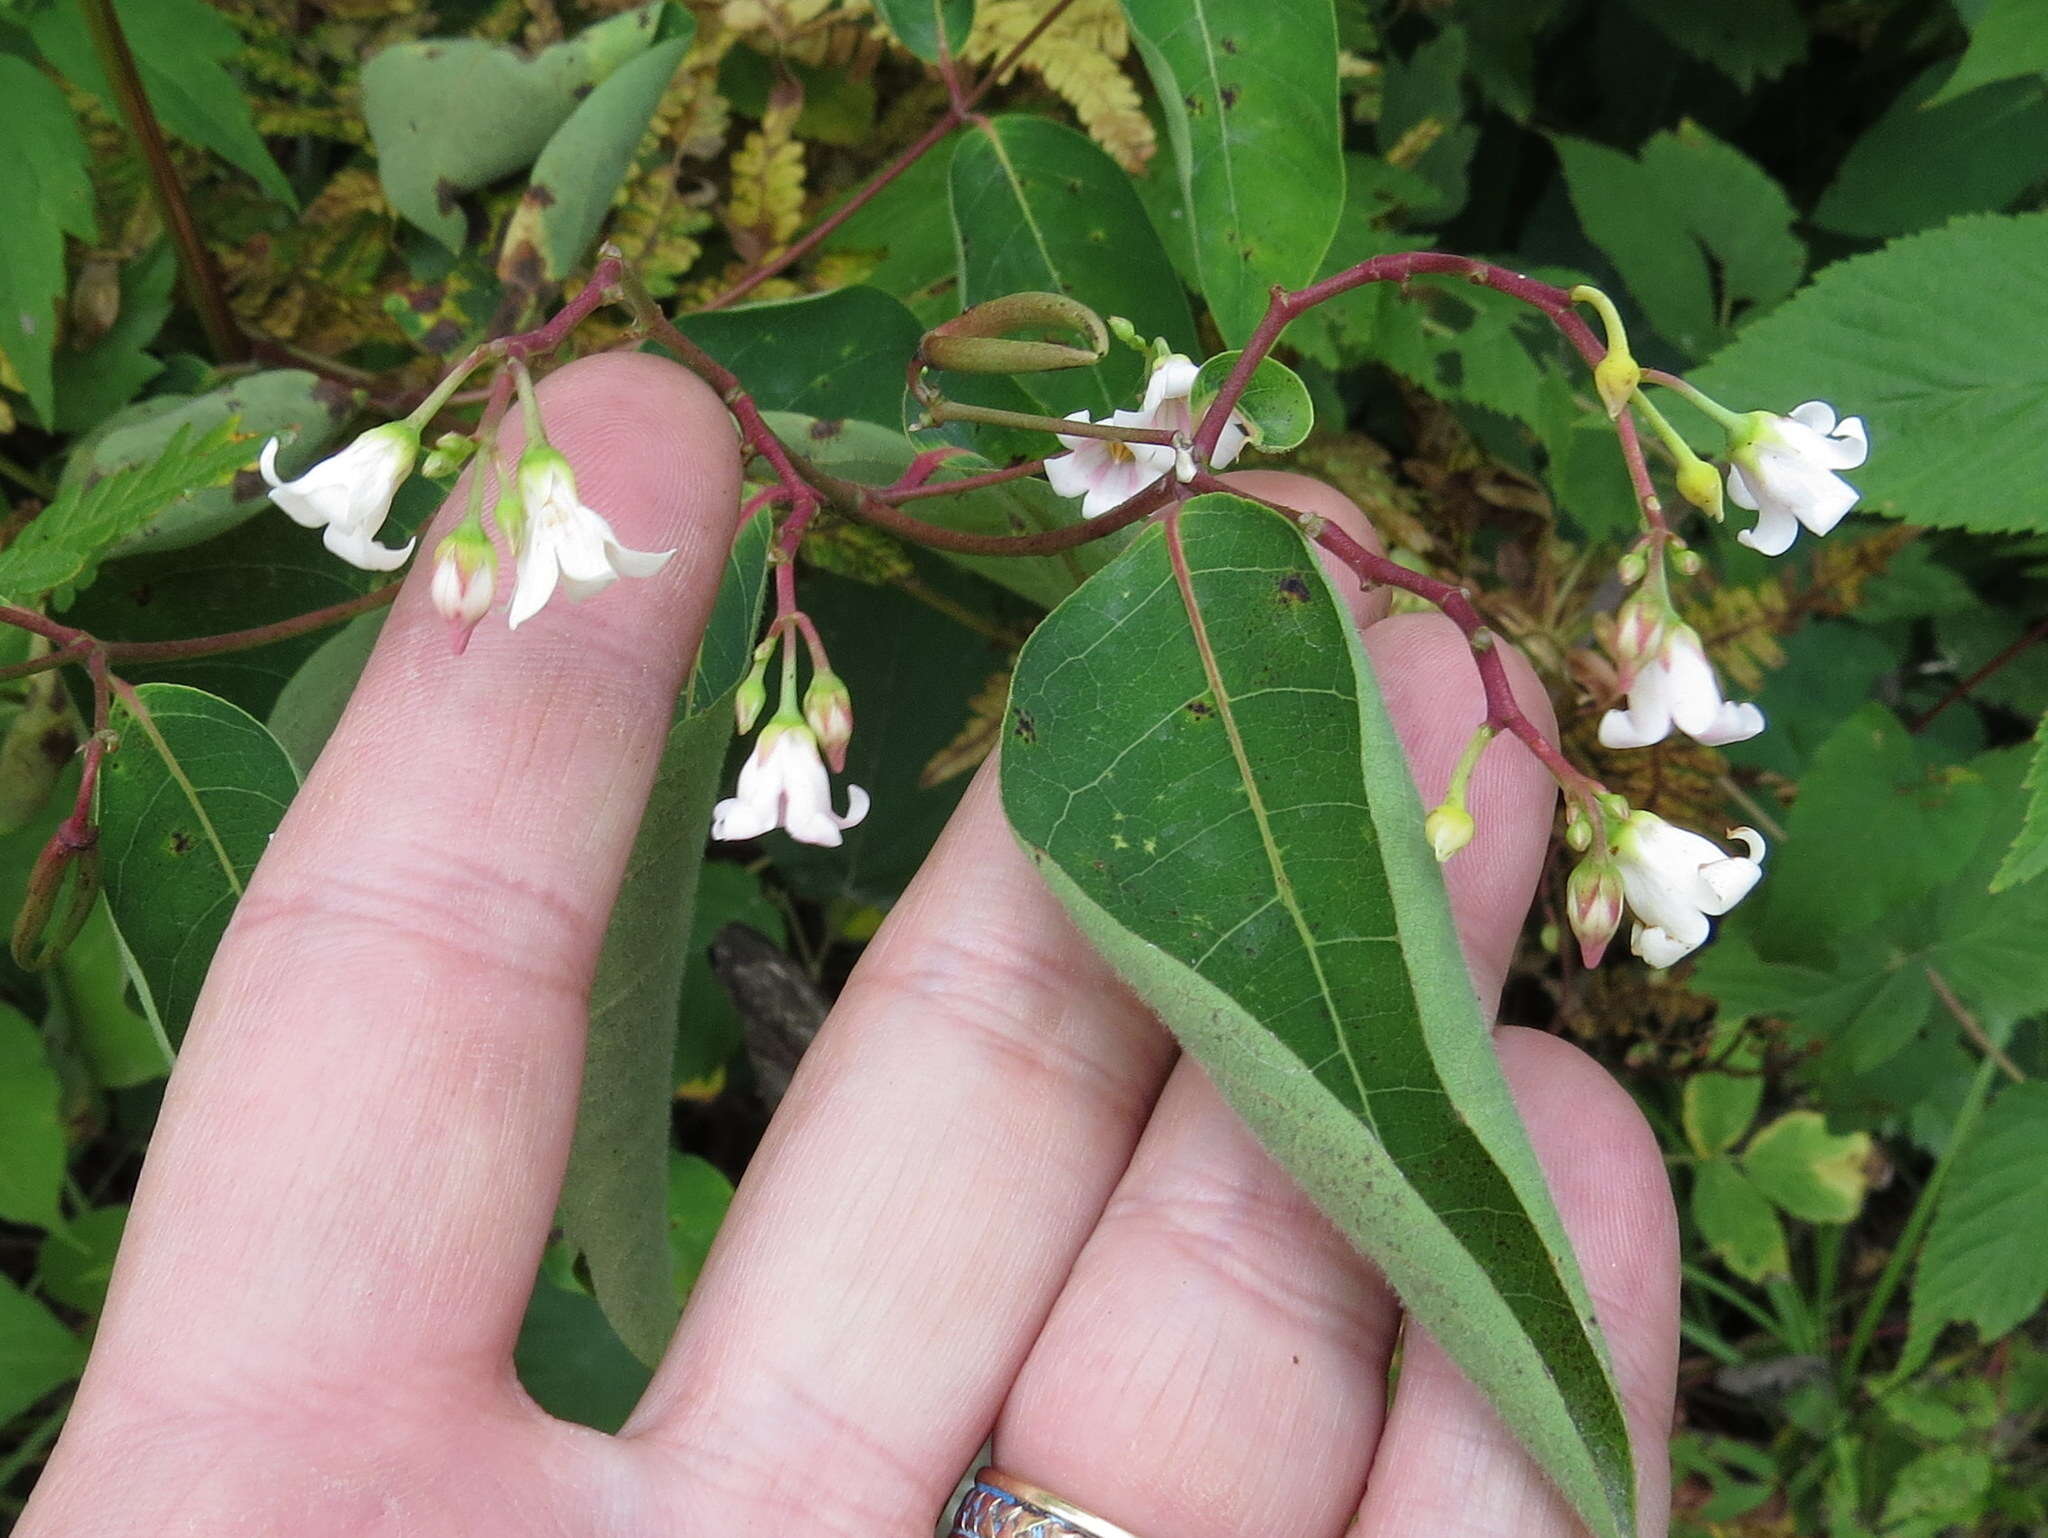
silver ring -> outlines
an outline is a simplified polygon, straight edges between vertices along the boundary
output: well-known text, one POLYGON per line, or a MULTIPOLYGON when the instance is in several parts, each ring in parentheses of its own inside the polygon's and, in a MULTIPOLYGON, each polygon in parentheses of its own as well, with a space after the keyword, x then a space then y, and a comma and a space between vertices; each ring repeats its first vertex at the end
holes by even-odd
POLYGON ((991 1466, 980 1471, 959 1505, 951 1531, 951 1538, 1135 1538, 1127 1530, 1094 1515, 1056 1495, 991 1466))

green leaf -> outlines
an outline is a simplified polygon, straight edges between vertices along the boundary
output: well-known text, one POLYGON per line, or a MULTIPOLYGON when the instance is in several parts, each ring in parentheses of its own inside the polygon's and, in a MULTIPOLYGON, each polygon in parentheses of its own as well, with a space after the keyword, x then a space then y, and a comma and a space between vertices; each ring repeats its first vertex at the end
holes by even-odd
MULTIPOLYGON (((325 455, 361 402, 361 395, 303 370, 265 370, 196 396, 159 395, 104 424, 68 458, 60 484, 63 490, 79 490, 117 470, 162 464, 181 429, 196 434, 230 425, 246 444, 245 459, 253 460, 265 439, 280 438, 278 469, 285 479, 295 478, 325 455)), ((178 550, 209 539, 272 507, 263 482, 255 471, 246 469, 229 484, 203 486, 169 502, 107 551, 110 560, 155 550, 178 550)))
MULTIPOLYGON (((1466 28, 1448 24, 1404 59, 1390 56, 1385 62, 1382 106, 1375 136, 1381 158, 1347 157, 1347 169, 1380 178, 1388 175, 1390 159, 1401 158, 1409 187, 1422 192, 1403 199, 1410 220, 1434 222, 1454 217, 1467 201, 1469 163, 1479 141, 1480 125, 1467 120, 1463 83, 1467 71, 1468 45, 1466 28)), ((1369 253, 1332 252, 1340 267, 1369 253)))
POLYGON ((1780 185, 1750 157, 1687 119, 1676 130, 1656 133, 1638 154, 1642 164, 1668 191, 1678 191, 1685 225, 1713 259, 1720 280, 1720 322, 1727 325, 1738 306, 1771 307, 1791 294, 1806 273, 1805 245, 1791 231, 1797 214, 1780 185))
POLYGON ((975 8, 974 0, 876 0, 876 10, 905 48, 928 63, 938 63, 942 56, 957 59, 972 27, 975 8))
MULTIPOLYGON (((1178 352, 1194 350, 1194 323, 1179 279, 1126 174, 1085 136, 1050 119, 1004 114, 961 137, 950 167, 950 204, 959 255, 959 300, 963 309, 1013 292, 1060 292, 1106 316, 1128 318, 1142 337, 1162 336, 1178 352)), ((1145 367, 1135 350, 1115 347, 1094 366, 1020 375, 1016 383, 1047 412, 1059 416, 1084 408, 1099 418, 1120 407, 1135 406, 1145 367)))
POLYGON ((1771 1204, 1729 1159, 1715 1158, 1703 1161, 1695 1172, 1690 1204, 1691 1215, 1705 1243, 1729 1270, 1752 1283, 1789 1274, 1789 1254, 1782 1225, 1771 1204))
POLYGON ((260 722, 232 704, 187 686, 147 683, 135 691, 148 719, 138 718, 124 701, 116 701, 113 723, 121 744, 105 761, 98 794, 103 874, 113 918, 145 976, 173 1048, 181 1040, 215 950, 251 874, 299 784, 289 758, 260 722))
POLYGON ((762 410, 833 419, 895 420, 900 414, 906 368, 925 329, 899 300, 874 288, 858 286, 795 299, 764 302, 684 315, 678 328, 736 374, 762 410))
POLYGON ((565 279, 586 256, 632 163, 634 153, 695 34, 695 17, 677 5, 663 6, 656 41, 647 51, 619 68, 586 96, 549 140, 535 161, 527 189, 501 240, 500 277, 530 290, 565 279))
POLYGON ((0 1424, 5 1424, 53 1390, 75 1379, 83 1368, 87 1349, 82 1341, 55 1319, 43 1305, 23 1292, 6 1276, 0 1273, 0 1424))
POLYGON ((1906 88, 1878 120, 1861 134, 1839 166, 1812 215, 1815 224, 1840 234, 1868 238, 1890 237, 1934 226, 1955 214, 2001 211, 2048 173, 2048 91, 2039 80, 2012 80, 1977 90, 1937 107, 1927 103, 1949 73, 1949 64, 1933 67, 1906 88))
POLYGON ((91 1209, 72 1219, 63 1231, 47 1235, 38 1254, 38 1274, 43 1292, 55 1302, 95 1317, 104 1307, 110 1277, 129 1211, 124 1204, 91 1209))
POLYGON ((470 38, 448 38, 401 44, 380 51, 361 69, 362 112, 378 156, 379 174, 389 200, 401 215, 453 251, 461 247, 467 228, 456 198, 530 165, 587 96, 625 63, 650 49, 674 23, 666 0, 657 0, 598 23, 529 59, 515 49, 470 38))
POLYGON ((1997 1473, 1990 1452, 1978 1447, 1950 1446, 1924 1451, 1899 1471, 1888 1494, 1880 1520, 1888 1534, 1923 1533, 1930 1535, 1975 1528, 1983 1515, 1986 1500, 1997 1473))
POLYGON ((0 157, 0 207, 8 212, 0 222, 0 350, 12 365, 32 408, 46 423, 55 419, 52 359, 57 333, 57 300, 66 290, 65 237, 98 238, 86 148, 60 87, 26 60, 0 51, 0 99, 6 100, 8 152, 0 157))
POLYGON ((957 254, 949 203, 949 164, 958 139, 943 141, 854 212, 825 239, 820 251, 849 259, 859 255, 876 263, 859 277, 861 282, 903 300, 924 328, 935 325, 957 313, 957 254))
POLYGON ((621 1340, 644 1364, 658 1361, 678 1312, 668 1225, 668 1149, 679 1004, 687 965, 693 902, 723 755, 733 729, 731 697, 745 671, 758 620, 772 526, 761 514, 740 530, 668 739, 602 950, 591 995, 589 1045, 577 1122, 559 1210, 565 1236, 587 1260, 594 1296, 621 1340))
POLYGON ((1969 45, 1946 84, 1927 104, 1934 108, 1990 84, 2021 77, 2048 74, 2048 0, 1991 0, 1971 27, 1969 45))
MULTIPOLYGON (((271 198, 296 209, 297 199, 254 126, 251 95, 224 67, 243 47, 241 36, 220 12, 202 0, 116 0, 115 8, 153 110, 167 131, 177 137, 210 150, 253 177, 271 198)), ((38 14, 29 24, 34 43, 69 80, 112 106, 115 100, 97 58, 80 7, 60 4, 38 14)))
POLYGON ((1265 313, 1271 285, 1302 286, 1314 276, 1335 231, 1345 195, 1337 87, 1337 37, 1329 0, 1125 0, 1125 13, 1163 109, 1206 300, 1226 345, 1242 345, 1265 313))
POLYGON ((540 1408, 556 1418, 614 1433, 625 1423, 651 1380, 651 1370, 629 1351, 590 1294, 560 1286, 543 1274, 537 1281, 524 1315, 513 1358, 521 1385, 540 1408))
POLYGON ((0 600, 24 606, 34 606, 49 594, 61 608, 77 590, 92 583, 101 560, 160 516, 168 507, 202 489, 222 484, 251 461, 254 451, 229 420, 204 430, 188 425, 174 430, 158 458, 113 471, 98 480, 71 485, 0 554, 0 600))
MULTIPOLYGON (((1054 530, 1079 522, 1079 504, 1060 497, 1040 478, 1023 478, 952 497, 920 499, 906 506, 917 517, 955 531, 1008 536, 1054 530)), ((918 452, 900 431, 864 421, 817 421, 777 412, 768 413, 769 426, 814 463, 834 474, 876 484, 894 481, 918 452)), ((1129 536, 1113 535, 1053 556, 1025 557, 947 556, 949 560, 1046 608, 1054 606, 1123 547, 1129 536)), ((963 478, 996 468, 981 457, 965 451, 947 461, 933 476, 934 483, 963 478)))
MULTIPOLYGON (((1295 372, 1270 357, 1260 360, 1237 405, 1250 426, 1250 444, 1267 452, 1281 452, 1298 446, 1314 428, 1314 411, 1308 390, 1295 372)), ((1208 359, 1200 368, 1190 396, 1189 410, 1193 419, 1198 423, 1221 389, 1241 354, 1235 350, 1208 359)))
POLYGON ((700 1157, 671 1150, 668 1162, 666 1207, 674 1293, 679 1306, 686 1302, 701 1273, 734 1194, 733 1184, 717 1167, 700 1157))
POLYGON ((1973 1324, 1983 1342, 2002 1337, 2035 1312, 2048 1296, 2048 1246, 2040 1242, 2048 1227, 2048 1083, 2033 1081, 2008 1087, 1987 1109, 1974 1135, 1957 1153, 1918 1264, 1912 1299, 1912 1335, 1918 1338, 1954 1321, 1973 1324))
POLYGON ((1416 1320, 1442 1342, 1598 1534, 1633 1533, 1633 1477, 1626 1426, 1587 1297, 1479 1016, 1413 785, 1354 628, 1315 556, 1288 521, 1235 497, 1198 496, 1169 524, 1153 524, 1033 633, 1018 662, 1001 771, 1011 826, 1084 932, 1167 1022, 1276 1157, 1387 1276, 1416 1320))
POLYGON ((1828 1133, 1824 1116, 1814 1111, 1791 1111, 1759 1130, 1742 1157, 1743 1170, 1753 1184, 1783 1210, 1810 1223, 1849 1223, 1860 1213, 1869 1183, 1868 1169, 1873 1149, 1869 1135, 1860 1131, 1844 1135, 1828 1133))
POLYGON ((1757 82, 1773 79, 1805 55, 1806 25, 1791 0, 1745 0, 1739 4, 1702 4, 1695 0, 1628 0, 1629 6, 1664 33, 1680 50, 1717 68, 1746 93, 1757 82))
POLYGON ((176 278, 176 260, 169 242, 162 242, 142 257, 122 267, 119 278, 119 312, 112 326, 87 348, 65 347, 54 356, 55 422, 61 432, 87 433, 132 401, 142 388, 161 373, 165 365, 147 350, 172 312, 171 298, 176 278))
POLYGON ((0 1220, 55 1230, 63 1225, 58 1199, 66 1168, 67 1143, 62 1120, 62 1086, 46 1054, 41 1031, 12 1005, 0 1004, 0 1220))
POLYGON ((2048 868, 2048 713, 2044 715, 2035 735, 2033 753, 2024 783, 2027 800, 2022 826, 2012 842, 1991 884, 1991 890, 1995 893, 2034 879, 2048 868))
POLYGON ((1755 323, 1691 377, 1698 386, 1735 409, 1782 409, 1818 397, 1868 421, 1871 459, 1849 477, 1863 491, 1863 507, 1917 524, 1980 530, 2048 530, 2048 353, 2016 318, 2048 312, 2048 212, 2013 217, 1972 216, 1829 266, 1804 291, 1755 323))
POLYGON ((172 1065, 165 1043, 147 1014, 130 1004, 127 973, 120 942, 104 898, 56 962, 57 1006, 61 1008, 69 1041, 96 1086, 106 1089, 126 1089, 164 1077, 172 1065))
POLYGON ((1682 1094, 1682 1121, 1688 1142, 1697 1156, 1704 1160, 1729 1151, 1747 1134, 1760 1104, 1764 1087, 1762 1075, 1754 1073, 1740 1075, 1706 1071, 1687 1077, 1682 1094))

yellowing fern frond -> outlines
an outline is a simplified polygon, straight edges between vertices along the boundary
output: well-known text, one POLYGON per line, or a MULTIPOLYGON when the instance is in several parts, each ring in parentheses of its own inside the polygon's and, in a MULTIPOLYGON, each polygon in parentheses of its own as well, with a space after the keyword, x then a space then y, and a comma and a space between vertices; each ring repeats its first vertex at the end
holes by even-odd
MULTIPOLYGON (((1126 171, 1142 172, 1156 150, 1156 137, 1123 64, 1129 51, 1129 35, 1117 0, 1078 0, 1031 45, 1021 62, 1071 105, 1084 128, 1126 171)), ((1006 55, 1043 17, 1046 0, 982 0, 964 54, 969 60, 986 64, 1006 55)))
POLYGON ((743 258, 752 261, 792 238, 801 226, 805 193, 804 147, 792 134, 797 110, 793 107, 772 107, 764 117, 760 128, 750 134, 731 158, 731 192, 725 216, 736 247, 743 258))

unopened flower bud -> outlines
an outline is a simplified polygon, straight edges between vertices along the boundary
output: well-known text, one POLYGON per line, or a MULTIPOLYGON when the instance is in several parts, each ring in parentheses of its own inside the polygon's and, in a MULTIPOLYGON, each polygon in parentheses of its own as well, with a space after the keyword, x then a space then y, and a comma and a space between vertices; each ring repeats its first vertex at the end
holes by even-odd
POLYGON ((1579 942, 1582 961, 1587 968, 1596 967, 1619 928, 1625 913, 1623 880, 1613 861, 1603 856, 1583 860, 1572 872, 1567 885, 1567 918, 1579 942))
POLYGON ((474 438, 454 431, 440 435, 421 463, 421 473, 430 479, 445 479, 457 473, 476 453, 478 445, 474 438))
POLYGON ((1476 831, 1474 820, 1464 807, 1447 803, 1434 808, 1425 819, 1424 832, 1439 863, 1446 862, 1469 843, 1476 831))
POLYGON ((1594 369, 1595 386, 1610 419, 1619 418, 1642 381, 1642 371, 1624 343, 1620 346, 1612 346, 1594 369))
POLYGON ((1592 842, 1592 825, 1583 808, 1574 800, 1567 813, 1564 834, 1564 839, 1568 847, 1577 852, 1584 852, 1592 842))
POLYGON ((437 547, 429 594, 437 612, 455 628, 455 649, 462 652, 473 630, 489 611, 495 596, 496 553, 480 522, 473 518, 456 527, 437 547))
POLYGON ((755 663, 736 690, 734 702, 736 731, 741 736, 752 730, 766 704, 767 690, 765 681, 767 658, 757 651, 755 663))
POLYGON ((1634 549, 1623 555, 1617 563, 1616 571, 1621 582, 1632 587, 1642 582, 1647 571, 1647 558, 1640 549, 1634 549))
POLYGON ((1670 558, 1673 565, 1680 575, 1687 577, 1697 577, 1704 568, 1703 558, 1695 551, 1682 545, 1674 545, 1670 558))
POLYGON ((804 696, 803 709, 805 719, 815 736, 826 761, 834 772, 843 772, 846 751, 853 731, 853 717, 849 690, 837 675, 828 670, 814 674, 804 696))
POLYGON ((1686 500, 1718 523, 1724 516, 1723 488, 1720 475, 1711 463, 1697 457, 1691 457, 1678 466, 1675 477, 1677 489, 1686 500))
POLYGON ((1653 597, 1646 590, 1640 589, 1621 604, 1616 614, 1613 644, 1615 659, 1629 673, 1644 659, 1657 653, 1670 626, 1676 617, 1661 596, 1653 597))

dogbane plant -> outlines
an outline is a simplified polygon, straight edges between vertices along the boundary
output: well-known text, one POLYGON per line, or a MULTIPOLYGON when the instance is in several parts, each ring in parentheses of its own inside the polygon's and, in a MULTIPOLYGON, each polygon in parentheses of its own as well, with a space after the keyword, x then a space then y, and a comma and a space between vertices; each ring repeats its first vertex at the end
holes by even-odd
MULTIPOLYGON (((1337 1093, 1282 1075, 1216 1034, 1219 1005, 1190 1003, 1202 987, 1250 998, 1258 980, 1232 972, 1232 937, 1257 935, 1323 876, 1272 871, 1279 886, 1226 927, 1157 875, 1180 841, 1205 839, 1232 818, 1176 819, 1175 775, 1234 777, 1258 831, 1235 868, 1280 861, 1307 820, 1319 861, 1353 846, 1358 870, 1335 865, 1333 892, 1385 891, 1403 936, 1449 933, 1433 864, 1455 858, 1479 832, 1467 792, 1480 759, 1506 736, 1544 765, 1565 795, 1565 842, 1582 856, 1569 879, 1566 915, 1590 966, 1633 913, 1631 950, 1656 968, 1680 963, 1760 878, 1766 851, 1753 829, 1730 831, 1742 854, 1627 802, 1551 743, 1510 692, 1501 640, 1466 590, 1368 549, 1327 520, 1260 501, 1219 476, 1248 448, 1283 451, 1306 433, 1307 390, 1272 354, 1290 323, 1322 303, 1368 284, 1443 277, 1504 293, 1547 318, 1589 367, 1636 492, 1643 528, 1619 566, 1628 591, 1607 631, 1621 697, 1594 701, 1605 746, 1640 750, 1679 730, 1705 744, 1735 742, 1766 729, 1756 706, 1725 700, 1698 634, 1680 618, 1673 585, 1698 567, 1656 493, 1638 423, 1669 451, 1682 497, 1718 518, 1721 481, 1643 393, 1661 387, 1696 405, 1728 433, 1728 500, 1760 512, 1752 546, 1782 553, 1785 519, 1825 534, 1854 496, 1838 473, 1862 461, 1862 426, 1812 402, 1786 416, 1724 409, 1681 380, 1636 366, 1617 309, 1597 290, 1564 290, 1488 263, 1436 251, 1377 256, 1300 290, 1277 290, 1243 347, 1203 363, 1057 294, 1013 293, 932 329, 905 366, 922 431, 964 426, 1037 434, 1063 452, 962 472, 958 443, 922 448, 893 480, 855 481, 814 460, 761 410, 735 374, 676 326, 615 249, 604 250, 587 284, 543 327, 479 345, 405 418, 369 431, 288 482, 275 472, 278 441, 261 451, 271 499, 344 561, 381 572, 408 558, 418 541, 378 542, 426 431, 453 420, 428 456, 438 471, 467 467, 459 518, 433 546, 428 590, 458 652, 481 625, 522 629, 562 601, 600 603, 615 583, 651 579, 674 552, 632 550, 578 488, 577 469, 552 443, 530 372, 600 307, 623 309, 630 336, 656 342, 707 381, 729 407, 754 486, 740 523, 768 516, 772 614, 732 699, 737 731, 757 735, 706 833, 731 842, 777 835, 833 847, 870 812, 867 788, 831 788, 854 734, 854 702, 800 596, 798 554, 828 519, 864 524, 941 554, 980 560, 1061 555, 1122 535, 1122 550, 1045 620, 1019 659, 1008 719, 1003 791, 1014 825, 1084 929, 1160 1010, 1268 1142, 1287 1148, 1310 1096, 1325 1094, 1373 1181, 1336 1184, 1343 1158, 1293 1166, 1476 1379, 1597 1531, 1630 1529, 1627 1433, 1585 1294, 1478 1031, 1454 946, 1406 963, 1418 1039, 1464 1089, 1455 1124, 1483 1128, 1441 1156, 1448 1124, 1375 1113, 1375 1095, 1405 1088, 1357 1069, 1337 1093), (1361 585, 1395 589, 1439 607, 1467 637, 1487 708, 1441 800, 1425 817, 1408 785, 1365 666, 1311 547, 1330 555, 1361 585), (1145 374, 1131 404, 1054 415, 949 396, 950 376, 1032 374, 1098 363, 1113 331, 1143 347, 1145 374), (1316 739, 1365 775, 1355 801, 1319 800, 1295 786, 1264 712, 1293 697, 1355 702, 1317 718, 1316 739), (914 508, 1035 479, 1071 511, 1057 526, 1019 534, 962 529, 914 508), (1154 658, 1111 690, 1082 659, 1114 656, 1154 658), (1515 1286, 1488 1283, 1480 1253, 1506 1255, 1515 1286), (474 421, 457 419, 450 405, 481 374, 474 421), (1576 312, 1593 304, 1604 340, 1576 312)), ((0 617, 48 639, 54 650, 8 676, 76 662, 91 680, 95 722, 78 809, 51 845, 17 934, 17 951, 38 956, 63 943, 92 880, 92 780, 112 742, 110 701, 147 711, 114 670, 122 648, 42 615, 13 608, 0 617)), ((1338 961, 1328 936, 1386 939, 1364 914, 1294 918, 1250 948, 1263 967, 1292 954, 1326 990, 1338 961)), ((1310 1038, 1282 1038, 1302 1060, 1356 1060, 1358 1022, 1332 1001, 1310 1038)), ((390 587, 289 623, 312 629, 388 602, 390 587)), ((178 656, 252 643, 243 635, 179 643, 178 656)))

